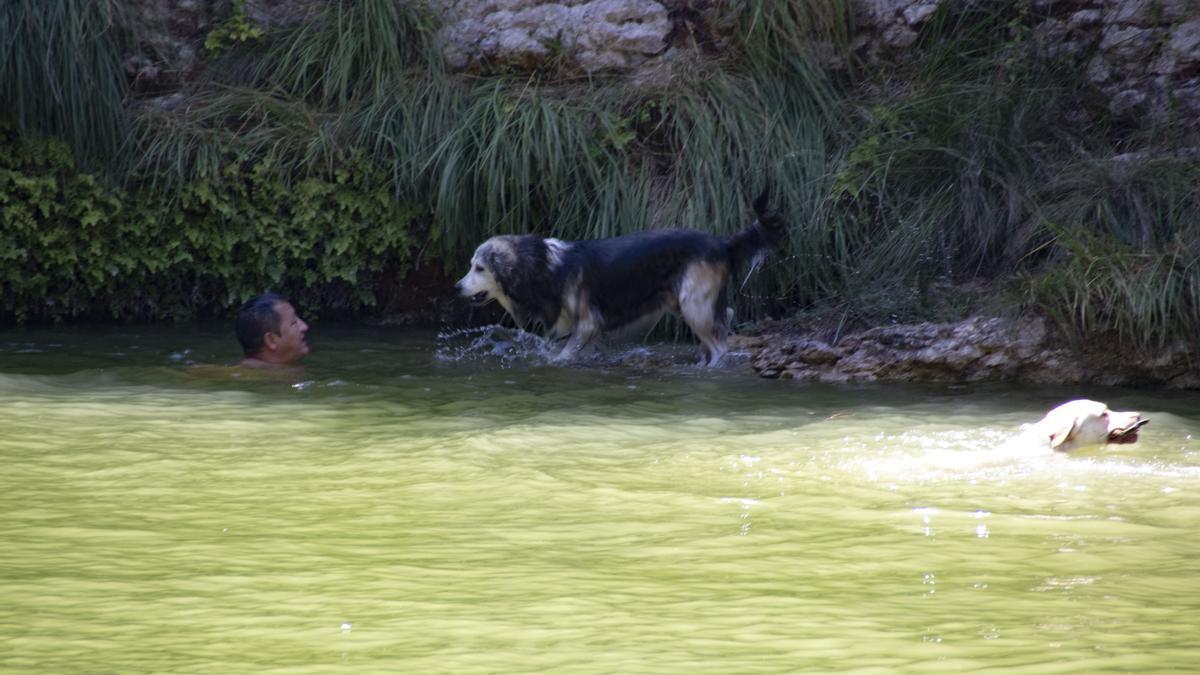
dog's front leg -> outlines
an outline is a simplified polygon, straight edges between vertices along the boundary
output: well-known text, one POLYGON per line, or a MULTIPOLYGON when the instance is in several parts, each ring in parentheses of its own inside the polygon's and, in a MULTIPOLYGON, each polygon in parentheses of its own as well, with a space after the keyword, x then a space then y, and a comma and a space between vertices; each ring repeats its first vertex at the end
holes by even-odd
POLYGON ((584 350, 591 346, 600 331, 599 321, 593 314, 589 313, 581 317, 577 322, 566 344, 560 352, 552 359, 556 362, 566 362, 574 359, 584 350))

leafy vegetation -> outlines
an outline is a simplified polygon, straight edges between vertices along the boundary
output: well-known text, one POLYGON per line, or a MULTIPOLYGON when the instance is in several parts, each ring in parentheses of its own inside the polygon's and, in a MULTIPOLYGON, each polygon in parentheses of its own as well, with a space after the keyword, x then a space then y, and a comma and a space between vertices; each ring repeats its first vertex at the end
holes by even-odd
POLYGON ((204 46, 209 53, 215 55, 237 44, 247 42, 261 38, 264 34, 263 30, 253 25, 246 16, 244 6, 245 0, 234 0, 232 14, 222 22, 211 29, 205 39, 204 46))
POLYGON ((218 315, 268 288, 283 292, 304 308, 349 312, 374 303, 383 281, 404 273, 414 241, 412 214, 395 203, 384 179, 359 157, 352 157, 331 174, 310 176, 291 185, 282 182, 263 158, 228 156, 221 172, 192 181, 171 195, 148 188, 130 192, 107 186, 93 175, 76 170, 70 149, 62 142, 43 138, 18 140, 9 133, 0 145, 0 277, 5 281, 0 297, 0 314, 21 321, 55 321, 79 317, 136 320, 168 320, 218 315))

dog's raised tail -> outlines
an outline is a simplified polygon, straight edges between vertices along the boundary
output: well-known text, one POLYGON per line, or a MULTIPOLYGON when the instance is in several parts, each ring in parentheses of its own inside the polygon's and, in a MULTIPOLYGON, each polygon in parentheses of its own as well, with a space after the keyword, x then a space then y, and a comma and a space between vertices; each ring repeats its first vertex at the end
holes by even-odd
POLYGON ((735 274, 741 270, 754 268, 769 253, 783 244, 787 235, 787 225, 779 211, 769 209, 769 185, 753 202, 756 219, 750 226, 727 239, 727 245, 735 274))

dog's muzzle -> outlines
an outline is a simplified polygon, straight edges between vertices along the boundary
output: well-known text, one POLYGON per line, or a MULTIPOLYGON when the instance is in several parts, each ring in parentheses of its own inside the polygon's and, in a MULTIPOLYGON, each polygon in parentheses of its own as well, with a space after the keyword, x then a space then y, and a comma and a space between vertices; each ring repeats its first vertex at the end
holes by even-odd
POLYGON ((1138 432, 1139 428, 1149 423, 1149 419, 1141 419, 1130 426, 1123 429, 1112 430, 1109 435, 1108 442, 1115 444, 1128 444, 1135 443, 1138 439, 1138 432))
POLYGON ((471 304, 477 306, 485 304, 489 300, 488 293, 486 290, 467 296, 464 288, 462 282, 455 283, 455 289, 459 295, 467 297, 471 304))

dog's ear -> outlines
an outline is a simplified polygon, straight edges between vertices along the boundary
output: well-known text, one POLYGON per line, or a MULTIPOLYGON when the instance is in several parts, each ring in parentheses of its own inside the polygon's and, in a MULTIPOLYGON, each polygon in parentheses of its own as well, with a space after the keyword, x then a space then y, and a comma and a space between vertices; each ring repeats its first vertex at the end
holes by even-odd
POLYGON ((1055 450, 1059 449, 1073 437, 1079 424, 1079 418, 1075 415, 1067 419, 1059 420, 1051 429, 1049 440, 1050 447, 1055 450))
POLYGON ((753 200, 752 205, 756 215, 760 217, 767 216, 770 197, 770 184, 765 184, 761 193, 753 200))
POLYGON ((511 307, 509 312, 517 326, 523 329, 529 324, 528 308, 528 282, 519 265, 517 255, 511 247, 491 247, 484 256, 485 262, 502 291, 511 300, 511 307))
POLYGON ((503 284, 504 277, 511 275, 515 264, 515 259, 510 248, 495 246, 489 246, 483 255, 484 260, 488 268, 497 279, 503 284))
POLYGON ((753 206, 759 227, 766 241, 771 248, 778 247, 786 240, 788 227, 779 208, 771 209, 769 204, 771 188, 768 182, 753 202, 753 206))

